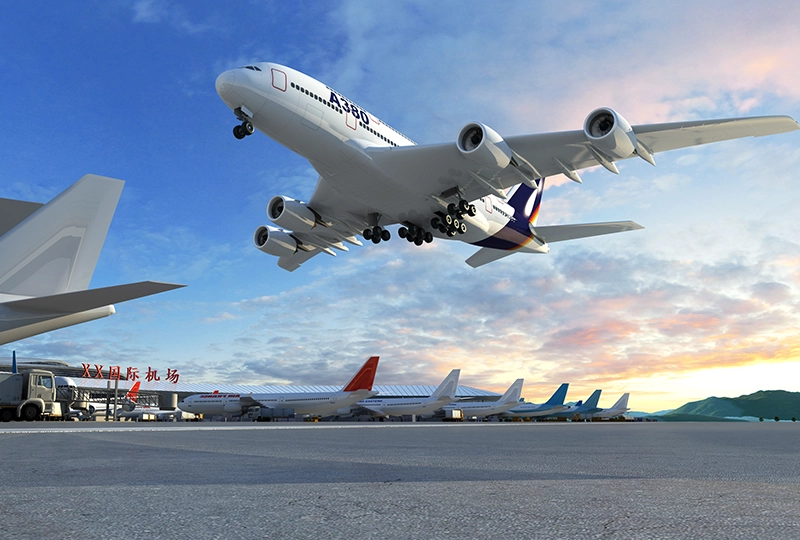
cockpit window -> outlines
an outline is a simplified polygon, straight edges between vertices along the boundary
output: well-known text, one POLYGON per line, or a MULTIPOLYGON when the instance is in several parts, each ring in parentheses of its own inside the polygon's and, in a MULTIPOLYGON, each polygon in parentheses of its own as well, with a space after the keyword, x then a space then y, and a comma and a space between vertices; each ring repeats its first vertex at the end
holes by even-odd
POLYGON ((249 66, 244 66, 241 68, 239 69, 247 69, 255 71, 262 71, 258 66, 248 65, 249 66))

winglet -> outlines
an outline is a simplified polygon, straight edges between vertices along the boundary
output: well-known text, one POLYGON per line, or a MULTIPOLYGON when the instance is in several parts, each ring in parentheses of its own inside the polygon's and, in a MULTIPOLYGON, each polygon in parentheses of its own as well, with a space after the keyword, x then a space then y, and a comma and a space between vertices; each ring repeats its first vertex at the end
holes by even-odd
POLYGON ((342 392, 354 392, 358 390, 372 390, 372 388, 378 364, 379 358, 377 355, 369 358, 356 374, 342 390, 342 392))

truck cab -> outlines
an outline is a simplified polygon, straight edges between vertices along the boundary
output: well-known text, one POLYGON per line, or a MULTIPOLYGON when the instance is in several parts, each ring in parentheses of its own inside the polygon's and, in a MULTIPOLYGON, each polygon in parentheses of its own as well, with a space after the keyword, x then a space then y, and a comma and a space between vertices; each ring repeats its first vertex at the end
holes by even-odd
POLYGON ((55 378, 52 372, 44 370, 33 369, 22 373, 0 372, 0 420, 7 421, 20 419, 28 421, 39 420, 45 418, 61 418, 61 405, 56 398, 56 389, 55 378))

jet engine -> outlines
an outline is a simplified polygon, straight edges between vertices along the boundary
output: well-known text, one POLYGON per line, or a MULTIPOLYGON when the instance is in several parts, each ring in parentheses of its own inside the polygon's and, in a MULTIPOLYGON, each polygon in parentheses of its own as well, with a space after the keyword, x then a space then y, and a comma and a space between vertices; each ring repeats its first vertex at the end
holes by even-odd
POLYGON ((286 255, 293 255, 297 250, 297 241, 291 236, 290 231, 287 231, 273 227, 265 226, 261 226, 254 232, 254 245, 261 251, 279 257, 286 255))
POLYGON ((600 108, 591 112, 587 117, 584 123, 584 131, 591 144, 604 155, 616 159, 624 159, 632 156, 637 146, 636 137, 629 123, 620 115, 610 108, 600 108))
POLYGON ((457 147, 463 156, 485 168, 498 172, 506 168, 511 161, 513 155, 509 147, 500 135, 488 126, 478 123, 470 123, 463 127, 459 133, 457 140, 457 147))
POLYGON ((316 226, 317 220, 317 216, 305 203, 283 196, 275 196, 269 202, 266 209, 267 215, 272 222, 282 228, 300 232, 309 232, 316 226))

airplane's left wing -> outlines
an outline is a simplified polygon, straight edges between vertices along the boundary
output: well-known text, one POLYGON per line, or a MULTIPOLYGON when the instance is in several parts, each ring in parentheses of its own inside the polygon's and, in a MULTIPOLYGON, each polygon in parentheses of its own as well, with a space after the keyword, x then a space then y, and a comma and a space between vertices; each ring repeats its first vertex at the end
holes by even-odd
POLYGON ((617 172, 614 162, 638 156, 654 164, 653 153, 749 136, 755 137, 793 131, 800 128, 795 120, 787 116, 777 116, 695 121, 633 126, 611 109, 598 109, 588 116, 583 130, 516 136, 504 139, 490 128, 480 124, 471 124, 462 129, 455 143, 415 146, 367 148, 367 153, 382 171, 416 191, 435 197, 444 197, 453 192, 469 201, 489 194, 502 195, 502 190, 522 182, 532 183, 536 178, 563 174, 575 181, 581 182, 576 170, 601 165, 613 172, 617 172), (481 134, 473 139, 468 138, 475 133, 481 134))

